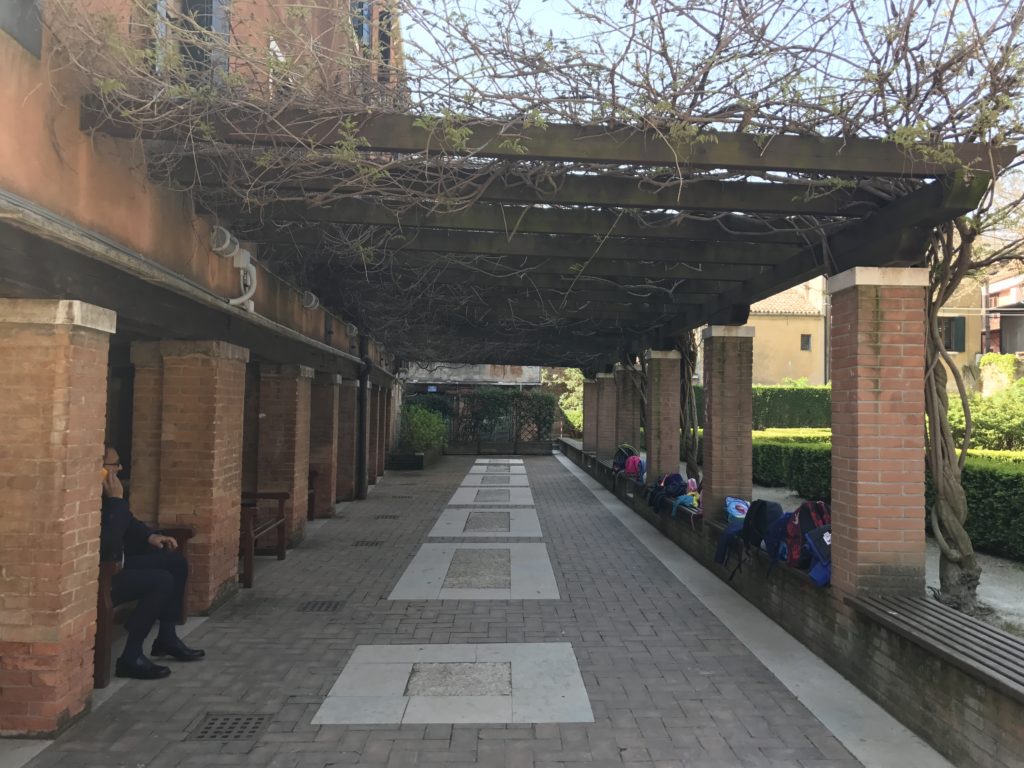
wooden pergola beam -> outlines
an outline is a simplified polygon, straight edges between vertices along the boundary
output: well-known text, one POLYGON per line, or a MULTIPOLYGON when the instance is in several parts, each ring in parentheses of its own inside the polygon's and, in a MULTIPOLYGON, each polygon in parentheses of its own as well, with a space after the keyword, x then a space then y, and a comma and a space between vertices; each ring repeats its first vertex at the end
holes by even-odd
MULTIPOLYGON (((651 166, 697 170, 776 171, 834 176, 932 178, 954 170, 948 163, 935 161, 936 153, 916 153, 889 141, 852 138, 831 139, 806 136, 758 136, 740 133, 706 132, 703 139, 686 130, 674 132, 672 122, 642 131, 633 127, 553 125, 534 127, 496 121, 461 122, 428 116, 371 113, 321 114, 294 108, 277 111, 239 110, 220 115, 210 127, 211 136, 218 141, 251 146, 296 146, 329 148, 341 142, 357 142, 366 152, 420 155, 440 154, 522 161, 529 160, 651 166)), ((81 113, 81 127, 131 139, 141 134, 136 125, 104 109, 94 97, 84 98, 81 113)), ((161 128, 158 114, 141 133, 142 138, 177 141, 196 141, 196 134, 170 120, 161 128)), ((987 169, 994 149, 983 145, 946 145, 962 165, 987 169)), ((1008 148, 995 148, 996 162, 1004 164, 1013 158, 1008 148)), ((169 101, 166 110, 172 114, 176 105, 169 101)))
MULTIPOLYGON (((468 172, 424 173, 409 179, 412 172, 401 168, 401 174, 389 174, 385 180, 376 182, 380 188, 408 189, 411 194, 424 195, 441 202, 471 199, 476 201, 523 204, 579 205, 655 209, 678 209, 699 212, 733 212, 840 217, 860 217, 881 203, 880 199, 860 189, 807 183, 767 183, 758 181, 686 180, 670 176, 621 176, 575 173, 545 177, 533 184, 510 175, 476 178, 468 172)), ((296 179, 294 174, 275 169, 254 171, 259 184, 311 196, 327 193, 337 197, 366 195, 366 184, 360 184, 354 169, 343 167, 324 168, 321 177, 296 179)), ((181 161, 172 172, 175 182, 183 188, 222 191, 248 187, 251 183, 248 169, 236 168, 237 177, 232 185, 231 166, 225 167, 210 159, 199 157, 181 161)))
MULTIPOLYGON (((387 241, 387 250, 396 253, 414 251, 524 257, 546 260, 553 257, 573 260, 577 263, 607 261, 617 265, 632 262, 663 262, 701 267, 716 264, 765 267, 781 263, 796 254, 799 248, 794 245, 780 245, 676 240, 652 238, 604 238, 593 235, 555 235, 517 232, 510 237, 500 233, 475 231, 422 229, 404 225, 400 233, 387 241)), ((332 242, 320 226, 310 226, 281 229, 270 226, 245 231, 245 239, 273 246, 281 244, 332 247, 332 242)))
MULTIPOLYGON (((812 232, 798 230, 795 225, 783 219, 774 227, 759 219, 725 214, 719 218, 682 218, 673 222, 668 214, 640 221, 625 213, 588 208, 576 209, 535 208, 481 203, 459 211, 436 213, 416 209, 398 213, 382 205, 363 200, 352 199, 313 208, 303 203, 276 203, 254 211, 245 210, 240 206, 228 206, 218 211, 222 220, 257 224, 252 228, 258 230, 265 223, 278 224, 290 222, 323 222, 398 227, 499 232, 508 237, 521 232, 618 237, 674 239, 739 243, 805 245, 812 232)), ((824 225, 825 231, 833 231, 837 226, 824 225)))

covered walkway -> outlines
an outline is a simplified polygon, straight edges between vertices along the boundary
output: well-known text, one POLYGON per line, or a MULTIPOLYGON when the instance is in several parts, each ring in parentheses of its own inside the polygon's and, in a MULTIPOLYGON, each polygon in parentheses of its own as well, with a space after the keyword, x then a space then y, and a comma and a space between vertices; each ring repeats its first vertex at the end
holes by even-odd
POLYGON ((332 765, 558 767, 579 766, 768 766, 947 765, 942 760, 758 612, 700 568, 565 459, 556 456, 495 461, 449 456, 431 471, 390 473, 365 502, 338 505, 335 517, 311 523, 309 535, 283 562, 262 559, 255 588, 236 595, 194 630, 189 640, 209 653, 202 664, 176 665, 171 678, 154 683, 129 680, 28 764, 34 768, 225 766, 323 767, 332 765), (516 599, 517 592, 542 584, 547 561, 558 597, 516 599), (390 599, 401 584, 451 599, 390 599), (523 547, 540 545, 544 557, 522 570, 523 547), (216 731, 218 715, 236 715, 234 732, 216 731), (487 591, 511 593, 513 599, 493 599, 487 591), (529 529, 534 510, 540 532, 529 529))

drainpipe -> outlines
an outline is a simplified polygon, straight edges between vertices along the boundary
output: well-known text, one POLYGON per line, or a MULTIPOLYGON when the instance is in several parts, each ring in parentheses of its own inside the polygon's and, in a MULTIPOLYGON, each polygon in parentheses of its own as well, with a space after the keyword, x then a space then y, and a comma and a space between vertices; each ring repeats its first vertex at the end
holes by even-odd
POLYGON ((368 493, 368 428, 369 380, 372 364, 369 358, 369 341, 367 335, 359 334, 359 355, 363 362, 359 375, 359 387, 357 399, 357 436, 355 497, 360 500, 366 500, 368 493))
POLYGON ((981 290, 982 319, 983 321, 983 339, 982 354, 990 352, 990 319, 988 311, 988 294, 989 282, 986 280, 982 283, 981 290))

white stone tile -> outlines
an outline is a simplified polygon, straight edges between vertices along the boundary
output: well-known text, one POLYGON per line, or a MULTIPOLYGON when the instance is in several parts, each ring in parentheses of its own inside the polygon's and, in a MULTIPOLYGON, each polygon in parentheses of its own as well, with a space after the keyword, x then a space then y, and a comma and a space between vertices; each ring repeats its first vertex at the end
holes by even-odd
POLYGON ((436 599, 445 600, 500 600, 523 599, 521 598, 514 598, 512 589, 496 588, 443 588, 437 595, 436 599))
POLYGON ((462 486, 457 489, 449 501, 447 506, 534 506, 534 501, 531 490, 527 487, 474 487, 462 486), (504 491, 504 493, 494 493, 497 491, 504 491))
POLYGON ((459 507, 445 509, 428 536, 436 538, 473 538, 488 537, 492 538, 509 537, 542 537, 542 533, 536 509, 527 507, 517 508, 488 507, 481 508, 459 507), (469 515, 474 511, 508 511, 510 516, 509 532, 464 531, 469 515))
POLYGON ((353 697, 388 697, 404 695, 412 669, 412 662, 366 663, 353 663, 351 659, 329 692, 328 697, 340 696, 353 697))
POLYGON ((594 716, 585 690, 562 689, 546 689, 542 691, 526 691, 518 692, 513 688, 512 705, 512 723, 594 723, 594 716))
POLYGON ((410 644, 408 645, 361 645, 355 649, 346 666, 354 664, 381 664, 431 662, 475 662, 479 644, 410 644))
POLYGON ((409 698, 402 696, 378 697, 338 697, 327 697, 312 719, 313 725, 371 724, 398 724, 402 722, 409 698))
POLYGON ((454 724, 477 723, 512 723, 512 696, 410 696, 402 723, 409 724, 450 723, 454 724))
POLYGON ((427 542, 422 546, 387 598, 391 600, 470 599, 559 599, 559 594, 546 546, 541 543, 467 543, 447 544, 427 542), (511 589, 445 589, 443 584, 454 553, 458 548, 483 549, 507 549, 510 553, 511 589))
POLYGON ((529 482, 528 478, 525 474, 519 475, 503 474, 469 474, 462 481, 461 486, 466 487, 493 487, 497 488, 510 486, 525 487, 529 486, 529 482))
POLYGON ((559 594, 553 571, 545 544, 520 543, 512 545, 511 570, 511 583, 512 599, 559 599, 559 594))
POLYGON ((498 464, 521 465, 524 463, 522 459, 496 458, 492 459, 488 458, 477 458, 474 464, 498 464))
POLYGON ((507 465, 495 464, 477 464, 470 467, 469 474, 476 474, 495 473, 499 472, 511 475, 526 475, 527 473, 525 466, 508 464, 507 465))

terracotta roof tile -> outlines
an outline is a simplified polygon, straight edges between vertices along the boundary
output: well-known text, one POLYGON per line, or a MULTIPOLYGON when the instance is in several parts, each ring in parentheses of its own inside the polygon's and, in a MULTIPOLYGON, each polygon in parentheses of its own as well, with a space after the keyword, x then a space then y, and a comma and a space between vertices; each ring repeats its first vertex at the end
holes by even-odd
POLYGON ((815 315, 822 315, 821 311, 815 307, 805 296, 803 290, 795 288, 784 291, 752 305, 751 312, 755 314, 815 315))

